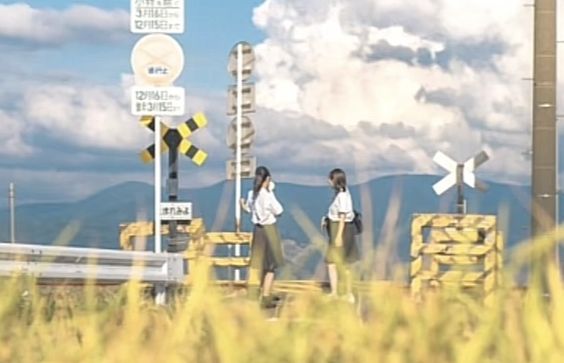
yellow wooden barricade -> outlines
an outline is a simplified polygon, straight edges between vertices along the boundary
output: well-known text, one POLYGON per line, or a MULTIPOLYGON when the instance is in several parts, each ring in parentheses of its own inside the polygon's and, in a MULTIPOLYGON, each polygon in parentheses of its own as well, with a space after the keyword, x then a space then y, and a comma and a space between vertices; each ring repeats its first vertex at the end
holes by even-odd
MULTIPOLYGON (((252 233, 218 232, 206 232, 206 228, 203 219, 194 219, 190 225, 178 225, 178 231, 189 235, 187 249, 184 253, 185 259, 194 266, 200 263, 206 263, 210 268, 219 267, 248 268, 250 260, 250 257, 218 257, 214 256, 215 247, 222 245, 246 245, 250 246, 252 239, 252 233)), ((154 235, 154 229, 153 222, 141 221, 132 223, 120 225, 120 245, 122 249, 131 250, 142 250, 146 248, 140 243, 136 243, 136 239, 149 237, 154 235)), ((258 271, 251 269, 248 274, 248 283, 252 285, 259 285, 259 276, 258 271)), ((162 235, 169 235, 168 225, 162 225, 162 235)), ((188 277, 186 283, 191 283, 190 275, 188 277)))
POLYGON ((439 287, 444 286, 469 287, 479 287, 483 290, 486 303, 491 302, 496 288, 501 282, 502 259, 504 243, 502 234, 497 230, 497 220, 495 216, 486 215, 418 214, 413 216, 411 230, 412 234, 410 276, 411 283, 410 287, 413 296, 420 298, 423 289, 427 286, 439 287))
MULTIPOLYGON (((228 245, 250 246, 252 239, 252 234, 245 232, 210 232, 206 234, 204 240, 209 251, 213 251, 217 246, 228 245)), ((207 256, 210 266, 219 267, 248 268, 250 260, 250 257, 214 257, 213 252, 207 256)))

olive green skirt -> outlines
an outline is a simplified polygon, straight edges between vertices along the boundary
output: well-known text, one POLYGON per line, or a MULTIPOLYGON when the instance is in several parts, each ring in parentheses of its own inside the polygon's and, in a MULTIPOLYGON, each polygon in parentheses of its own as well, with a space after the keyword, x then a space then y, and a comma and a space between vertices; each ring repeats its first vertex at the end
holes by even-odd
POLYGON ((279 268, 284 265, 285 260, 284 259, 280 235, 276 224, 270 225, 255 225, 252 242, 250 266, 251 269, 256 269, 261 272, 261 281, 265 274, 269 272, 274 272, 279 268))
POLYGON ((355 226, 351 223, 345 223, 343 234, 343 242, 342 246, 338 247, 335 245, 335 241, 339 226, 339 222, 329 221, 328 225, 329 241, 329 245, 327 249, 325 261, 328 263, 335 264, 343 262, 346 263, 354 263, 361 259, 354 231, 355 226))

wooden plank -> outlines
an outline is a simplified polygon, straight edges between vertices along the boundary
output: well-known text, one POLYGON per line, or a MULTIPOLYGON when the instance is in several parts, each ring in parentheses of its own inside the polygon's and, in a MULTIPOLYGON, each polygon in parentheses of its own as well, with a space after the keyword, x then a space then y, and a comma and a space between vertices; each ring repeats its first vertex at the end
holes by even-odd
POLYGON ((479 256, 473 256, 439 255, 433 255, 432 257, 438 264, 443 265, 460 265, 465 266, 478 264, 483 262, 483 257, 479 256))
POLYGON ((437 274, 425 271, 418 276, 423 280, 435 280, 439 282, 478 282, 483 280, 486 274, 483 272, 477 272, 455 271, 450 271, 444 272, 437 274))
POLYGON ((432 244, 421 247, 420 252, 421 254, 430 255, 438 254, 449 255, 461 255, 478 256, 482 256, 486 254, 494 248, 494 246, 476 245, 445 244, 432 244))
POLYGON ((206 243, 210 244, 225 245, 230 244, 237 245, 250 244, 252 239, 252 233, 246 233, 224 232, 207 232, 205 239, 206 243))
POLYGON ((223 258, 213 257, 215 258, 210 258, 211 262, 211 264, 217 267, 248 267, 250 260, 250 258, 246 257, 235 257, 223 258))
POLYGON ((430 243, 459 243, 463 244, 474 243, 478 243, 483 242, 483 238, 480 237, 480 232, 476 229, 471 229, 467 228, 463 229, 459 229, 451 227, 438 229, 436 228, 431 229, 429 240, 430 243))
POLYGON ((446 214, 414 214, 412 222, 412 226, 418 228, 434 228, 457 227, 479 228, 490 229, 494 228, 496 224, 496 216, 490 215, 468 215, 446 214))

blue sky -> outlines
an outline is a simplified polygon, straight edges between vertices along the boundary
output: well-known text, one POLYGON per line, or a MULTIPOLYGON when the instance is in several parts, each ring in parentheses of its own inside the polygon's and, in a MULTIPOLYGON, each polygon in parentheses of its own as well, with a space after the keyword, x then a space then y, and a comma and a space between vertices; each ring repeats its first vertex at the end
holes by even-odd
MULTIPOLYGON (((176 85, 187 88, 187 116, 200 110, 208 114, 209 126, 192 137, 195 143, 210 153, 208 163, 197 169, 184 159, 181 165, 181 187, 195 187, 224 181, 226 161, 233 157, 225 145, 225 135, 231 118, 226 116, 226 87, 234 81, 226 71, 227 55, 236 41, 245 40, 254 45, 257 61, 253 79, 257 92, 257 113, 250 116, 258 133, 252 152, 262 164, 269 166, 278 180, 302 184, 324 184, 327 171, 337 166, 349 171, 350 179, 358 182, 389 174, 434 174, 443 172, 431 160, 438 149, 461 161, 485 149, 492 159, 479 170, 482 178, 503 182, 528 183, 530 164, 521 154, 530 147, 531 84, 521 80, 532 74, 532 12, 518 0, 493 1, 489 0, 407 0, 394 2, 384 0, 196 0, 186 2, 186 33, 177 37, 185 50, 186 66, 176 85)), ((1 0, 0 5, 0 61, 4 70, 0 85, 0 187, 15 180, 25 201, 54 201, 80 199, 110 185, 128 181, 152 182, 152 168, 139 162, 138 153, 152 142, 152 134, 141 127, 129 111, 128 88, 132 86, 130 51, 140 36, 129 32, 129 1, 79 1, 1 0)), ((564 104, 561 91, 558 105, 564 104)))
MULTIPOLYGON (((234 1, 214 0, 187 1, 186 10, 186 32, 176 37, 185 49, 186 63, 182 78, 176 83, 191 88, 221 91, 231 80, 225 71, 227 55, 232 45, 241 40, 257 44, 265 37, 252 23, 252 10, 262 2, 258 0, 240 0, 234 1)), ((130 38, 117 44, 82 45, 76 42, 54 49, 48 49, 40 53, 37 58, 28 60, 23 64, 38 72, 69 72, 101 82, 114 83, 119 81, 120 74, 131 72, 129 60, 132 47, 140 35, 131 34, 130 38)), ((48 0, 24 1, 31 6, 38 9, 66 9, 74 5, 85 4, 108 10, 119 9, 129 12, 129 1, 112 1, 104 0, 96 1, 48 0)), ((2 0, 0 4, 11 4, 15 2, 2 0)))

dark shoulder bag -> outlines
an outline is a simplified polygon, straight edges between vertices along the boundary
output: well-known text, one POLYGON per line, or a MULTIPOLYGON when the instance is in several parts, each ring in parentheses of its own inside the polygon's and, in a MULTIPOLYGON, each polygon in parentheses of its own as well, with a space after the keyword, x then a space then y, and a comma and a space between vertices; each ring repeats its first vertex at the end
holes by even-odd
POLYGON ((358 235, 362 233, 363 231, 362 215, 358 212, 359 211, 354 210, 354 216, 353 223, 355 227, 355 234, 358 235))

